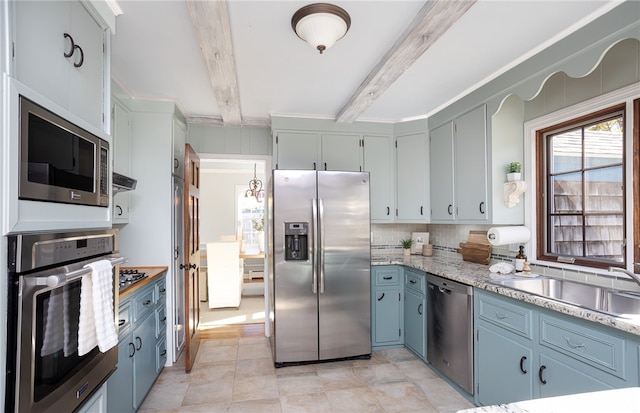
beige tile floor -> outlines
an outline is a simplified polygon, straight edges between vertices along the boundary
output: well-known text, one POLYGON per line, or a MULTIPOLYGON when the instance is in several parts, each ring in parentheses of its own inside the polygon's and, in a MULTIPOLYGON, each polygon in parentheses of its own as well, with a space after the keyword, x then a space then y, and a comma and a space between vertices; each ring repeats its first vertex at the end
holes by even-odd
POLYGON ((370 360, 356 360, 287 367, 276 369, 273 364, 268 339, 263 337, 241 337, 207 340, 202 341, 193 370, 190 374, 185 374, 183 364, 164 369, 142 405, 140 411, 149 412, 343 412, 453 412, 473 406, 422 362, 406 349, 394 349, 374 352, 370 360))

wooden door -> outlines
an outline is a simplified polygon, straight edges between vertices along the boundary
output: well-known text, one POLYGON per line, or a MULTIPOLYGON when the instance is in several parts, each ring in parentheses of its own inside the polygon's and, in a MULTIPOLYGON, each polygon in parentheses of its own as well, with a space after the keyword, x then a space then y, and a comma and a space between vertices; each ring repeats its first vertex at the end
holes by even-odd
POLYGON ((185 214, 185 258, 186 262, 185 275, 185 322, 187 330, 185 344, 185 366, 186 372, 190 372, 194 363, 200 342, 199 329, 199 268, 200 264, 199 211, 200 171, 199 158, 190 145, 186 143, 185 150, 185 192, 185 214))

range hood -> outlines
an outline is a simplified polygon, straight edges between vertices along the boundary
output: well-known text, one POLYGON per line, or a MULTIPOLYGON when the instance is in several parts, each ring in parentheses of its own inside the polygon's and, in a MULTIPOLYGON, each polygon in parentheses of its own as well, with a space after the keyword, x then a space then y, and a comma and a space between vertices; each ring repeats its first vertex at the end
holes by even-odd
POLYGON ((113 195, 117 194, 117 193, 136 189, 137 180, 120 174, 113 171, 112 176, 113 195))

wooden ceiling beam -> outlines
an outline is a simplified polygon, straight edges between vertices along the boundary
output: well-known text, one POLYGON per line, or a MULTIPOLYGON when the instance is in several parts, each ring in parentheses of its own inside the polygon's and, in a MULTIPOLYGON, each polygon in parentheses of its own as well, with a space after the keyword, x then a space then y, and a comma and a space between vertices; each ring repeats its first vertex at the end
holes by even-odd
POLYGON ((477 0, 459 1, 428 0, 399 39, 372 70, 336 117, 337 122, 350 123, 354 121, 380 96, 430 47, 457 21, 461 18, 477 0))
POLYGON ((242 126, 242 119, 240 105, 238 83, 232 44, 229 14, 226 0, 207 1, 187 0, 186 2, 189 13, 197 34, 200 46, 208 71, 209 77, 224 124, 231 126, 242 126))

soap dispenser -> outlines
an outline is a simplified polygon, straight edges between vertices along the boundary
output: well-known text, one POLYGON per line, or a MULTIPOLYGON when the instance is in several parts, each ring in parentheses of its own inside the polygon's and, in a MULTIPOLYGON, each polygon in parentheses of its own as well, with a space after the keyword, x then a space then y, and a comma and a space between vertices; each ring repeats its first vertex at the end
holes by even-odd
POLYGON ((515 258, 515 264, 514 264, 516 273, 517 272, 522 272, 524 267, 524 264, 527 259, 526 255, 524 253, 524 246, 520 245, 522 246, 519 246, 519 251, 515 258))

